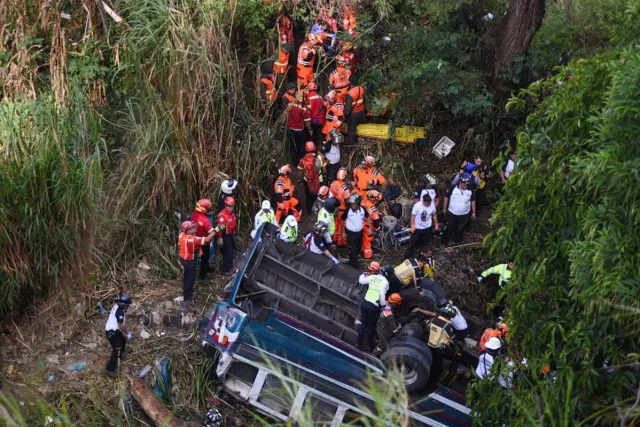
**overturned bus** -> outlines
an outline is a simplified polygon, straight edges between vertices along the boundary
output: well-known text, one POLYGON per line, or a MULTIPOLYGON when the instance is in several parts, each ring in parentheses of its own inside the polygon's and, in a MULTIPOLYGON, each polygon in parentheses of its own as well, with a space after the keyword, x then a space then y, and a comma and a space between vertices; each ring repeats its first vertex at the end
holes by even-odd
MULTIPOLYGON (((228 393, 262 413, 281 421, 297 421, 302 411, 309 410, 314 425, 359 425, 363 420, 378 421, 375 398, 368 393, 365 383, 383 378, 389 364, 399 364, 404 371, 405 385, 411 397, 406 415, 413 425, 440 426, 471 426, 471 418, 463 395, 441 386, 427 393, 425 388, 430 372, 432 356, 428 346, 420 339, 407 336, 391 340, 382 358, 384 362, 356 349, 355 321, 363 294, 358 279, 360 272, 347 265, 335 265, 325 257, 316 255, 299 246, 291 245, 275 239, 275 229, 263 226, 257 233, 249 250, 237 263, 237 272, 229 286, 227 301, 215 304, 203 335, 202 344, 204 352, 217 361, 216 373, 223 387, 228 393)), ((391 402, 387 402, 385 411, 404 411, 391 402)))

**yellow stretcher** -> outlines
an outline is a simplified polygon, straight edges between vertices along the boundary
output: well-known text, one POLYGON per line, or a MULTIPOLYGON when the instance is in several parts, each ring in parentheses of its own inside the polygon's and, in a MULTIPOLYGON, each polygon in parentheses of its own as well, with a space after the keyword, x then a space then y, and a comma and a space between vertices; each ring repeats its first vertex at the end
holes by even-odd
MULTIPOLYGON (((390 139, 395 142, 410 144, 414 144, 425 141, 426 136, 426 128, 422 127, 404 126, 395 128, 394 136, 389 134, 389 124, 379 124, 367 123, 358 125, 356 129, 357 136, 365 138, 386 140, 390 139)), ((347 133, 347 128, 346 124, 343 124, 341 129, 343 133, 347 133)))

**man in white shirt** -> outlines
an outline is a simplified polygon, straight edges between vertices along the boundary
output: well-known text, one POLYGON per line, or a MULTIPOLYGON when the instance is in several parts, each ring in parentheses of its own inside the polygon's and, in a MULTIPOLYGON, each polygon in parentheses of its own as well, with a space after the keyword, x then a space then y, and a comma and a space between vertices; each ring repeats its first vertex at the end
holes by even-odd
MULTIPOLYGON (((497 337, 493 337, 487 341, 485 351, 481 352, 475 372, 479 379, 484 380, 482 379, 494 380, 495 376, 490 374, 492 367, 496 362, 500 356, 500 352, 502 345, 500 341, 497 337)), ((498 374, 498 381, 499 385, 505 388, 510 388, 513 380, 513 363, 509 361, 507 364, 508 368, 508 372, 506 373, 506 377, 502 374, 498 374)))
POLYGON ((432 225, 436 231, 439 229, 438 219, 435 206, 433 205, 431 196, 428 194, 423 194, 421 202, 413 205, 411 216, 411 237, 404 256, 406 258, 411 258, 416 247, 419 248, 420 253, 423 253, 424 249, 429 246, 432 232, 432 225))
POLYGON ((360 206, 361 198, 358 194, 352 194, 346 202, 351 206, 343 212, 341 220, 342 224, 341 230, 343 230, 342 238, 347 241, 349 252, 349 264, 355 268, 359 268, 358 260, 363 238, 364 222, 368 222, 369 229, 373 229, 371 219, 367 211, 360 206))
POLYGON ((118 360, 124 360, 124 356, 127 340, 131 340, 132 335, 125 325, 125 317, 126 311, 131 303, 131 299, 129 295, 121 294, 111 309, 105 326, 106 336, 112 348, 111 355, 105 368, 105 373, 110 376, 117 377, 118 360))
POLYGON ((463 176, 458 184, 451 187, 446 193, 444 198, 443 211, 446 212, 446 231, 442 238, 442 244, 447 245, 452 234, 454 234, 458 243, 462 242, 463 236, 467 222, 470 218, 475 221, 476 211, 475 192, 469 187, 471 186, 472 178, 468 176, 463 176))
POLYGON ((506 184, 507 180, 512 173, 516 166, 517 154, 515 150, 512 150, 509 155, 509 158, 505 161, 502 169, 500 173, 500 178, 501 184, 506 184))

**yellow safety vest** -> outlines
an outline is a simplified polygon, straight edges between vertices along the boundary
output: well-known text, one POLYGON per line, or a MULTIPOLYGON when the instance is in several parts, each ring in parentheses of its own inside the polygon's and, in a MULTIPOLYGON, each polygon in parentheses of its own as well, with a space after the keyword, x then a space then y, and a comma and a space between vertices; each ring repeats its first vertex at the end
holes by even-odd
POLYGON ((404 286, 409 286, 412 282, 415 286, 417 283, 416 272, 417 264, 412 263, 412 260, 408 259, 401 264, 394 268, 394 273, 400 280, 404 286))
POLYGON ((432 260, 432 264, 426 263, 423 269, 423 271, 426 277, 428 277, 432 279, 434 279, 436 268, 436 262, 433 258, 432 260))
POLYGON ((298 233, 298 228, 296 227, 292 227, 288 226, 285 222, 281 229, 281 232, 288 236, 288 240, 289 238, 289 243, 295 243, 297 239, 298 233))
POLYGON ((450 324, 450 320, 442 316, 437 317, 439 318, 433 320, 430 325, 430 332, 428 344, 431 347, 436 349, 441 348, 445 346, 453 344, 453 342, 448 332, 445 330, 446 326, 450 324))
POLYGON ((317 220, 318 222, 322 221, 328 224, 328 230, 329 234, 333 236, 335 232, 335 224, 334 215, 330 214, 324 207, 319 210, 317 220))
POLYGON ((378 305, 380 300, 380 292, 384 286, 386 279, 379 275, 374 275, 369 277, 368 289, 365 295, 364 299, 369 302, 374 303, 372 304, 378 305))

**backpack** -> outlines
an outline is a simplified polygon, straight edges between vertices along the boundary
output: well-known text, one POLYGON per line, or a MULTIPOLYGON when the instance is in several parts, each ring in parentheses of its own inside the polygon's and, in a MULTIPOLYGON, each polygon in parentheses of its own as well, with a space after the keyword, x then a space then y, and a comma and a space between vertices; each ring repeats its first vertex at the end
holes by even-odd
POLYGON ((302 160, 304 167, 304 173, 310 193, 315 195, 318 194, 320 187, 320 182, 318 170, 316 167, 316 155, 312 153, 307 153, 302 160))

